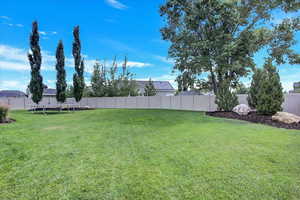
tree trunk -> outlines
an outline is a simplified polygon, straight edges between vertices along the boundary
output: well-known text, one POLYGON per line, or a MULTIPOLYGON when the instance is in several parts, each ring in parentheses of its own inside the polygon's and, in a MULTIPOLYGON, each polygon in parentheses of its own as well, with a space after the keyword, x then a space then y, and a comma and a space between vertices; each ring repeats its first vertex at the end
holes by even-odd
POLYGON ((217 89, 216 78, 214 73, 211 68, 210 70, 212 82, 213 91, 216 96, 217 93, 217 89))

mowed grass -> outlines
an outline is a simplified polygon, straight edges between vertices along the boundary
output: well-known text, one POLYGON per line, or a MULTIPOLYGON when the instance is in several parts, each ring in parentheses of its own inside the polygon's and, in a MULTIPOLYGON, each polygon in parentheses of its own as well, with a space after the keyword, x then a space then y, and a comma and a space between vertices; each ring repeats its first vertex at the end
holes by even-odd
POLYGON ((159 110, 108 110, 98 110, 46 115, 33 114, 25 111, 16 111, 11 113, 11 117, 15 118, 18 122, 12 124, 0 125, 0 199, 6 200, 15 199, 29 200, 38 199, 88 200, 109 199, 149 200, 158 199, 251 199, 255 200, 262 199, 300 199, 300 131, 280 129, 246 122, 208 117, 203 113, 195 112, 159 110))

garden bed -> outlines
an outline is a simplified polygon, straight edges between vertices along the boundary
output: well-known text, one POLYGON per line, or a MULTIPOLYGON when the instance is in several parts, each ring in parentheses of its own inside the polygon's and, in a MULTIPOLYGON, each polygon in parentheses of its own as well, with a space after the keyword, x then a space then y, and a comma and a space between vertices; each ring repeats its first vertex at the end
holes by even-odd
POLYGON ((0 122, 0 124, 6 124, 16 122, 16 120, 9 118, 7 119, 3 122, 0 122))
POLYGON ((230 112, 226 112, 219 111, 215 112, 207 112, 206 114, 210 116, 217 117, 235 119, 242 120, 250 122, 264 124, 280 128, 291 129, 295 129, 300 130, 300 123, 295 123, 289 124, 272 120, 272 116, 269 116, 261 115, 256 112, 252 112, 247 115, 243 116, 236 114, 238 113, 230 112))
POLYGON ((61 107, 63 108, 59 107, 44 107, 46 108, 41 107, 27 110, 30 111, 74 111, 89 110, 93 110, 92 108, 85 106, 77 106, 75 107, 61 107))

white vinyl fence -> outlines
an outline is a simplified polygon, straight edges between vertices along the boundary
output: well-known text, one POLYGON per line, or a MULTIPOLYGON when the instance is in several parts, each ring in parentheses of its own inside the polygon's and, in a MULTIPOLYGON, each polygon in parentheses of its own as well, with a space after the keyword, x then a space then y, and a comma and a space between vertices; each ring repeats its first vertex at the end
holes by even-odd
MULTIPOLYGON (((74 99, 69 98, 64 105, 88 106, 92 108, 116 108, 139 109, 170 109, 181 110, 204 111, 216 111, 217 107, 215 103, 215 95, 201 95, 197 96, 171 96, 167 97, 163 96, 143 97, 114 97, 92 98, 84 98, 77 104, 74 99)), ((0 102, 8 105, 12 110, 23 109, 28 109, 32 108, 35 104, 29 99, 25 97, 19 97, 17 98, 0 98, 0 102)), ((290 112, 295 114, 300 115, 300 94, 286 94, 285 97, 285 102, 283 103, 283 107, 284 111, 290 112)), ((47 107, 56 107, 60 105, 55 98, 47 97, 42 100, 39 105, 47 107)), ((238 95, 240 103, 247 104, 247 95, 238 95)))

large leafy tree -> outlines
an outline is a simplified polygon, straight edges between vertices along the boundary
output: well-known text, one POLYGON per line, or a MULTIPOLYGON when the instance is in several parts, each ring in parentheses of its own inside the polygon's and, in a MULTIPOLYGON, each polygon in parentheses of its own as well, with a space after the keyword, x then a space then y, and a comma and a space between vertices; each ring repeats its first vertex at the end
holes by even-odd
POLYGON ((57 74, 56 91, 57 89, 56 97, 57 101, 63 103, 66 101, 66 92, 67 86, 66 79, 65 62, 64 49, 63 42, 61 41, 59 41, 56 52, 56 59, 57 61, 56 66, 57 74))
MULTIPOLYGON (((284 19, 278 24, 272 24, 272 13, 277 12, 285 12, 285 13, 298 11, 300 4, 298 0, 282 1, 284 0, 266 0, 262 1, 254 0, 230 0, 226 1, 220 0, 167 0, 165 4, 161 6, 160 13, 166 21, 166 25, 161 30, 163 39, 172 42, 169 51, 169 56, 175 59, 175 64, 174 69, 180 72, 178 80, 183 89, 194 87, 194 77, 197 77, 203 73, 208 74, 208 79, 215 94, 218 95, 219 89, 223 91, 227 87, 227 92, 232 92, 232 88, 236 87, 240 77, 247 76, 250 71, 254 68, 254 62, 253 58, 255 53, 263 49, 267 49, 269 54, 279 65, 288 62, 292 64, 300 62, 299 55, 294 52, 291 47, 295 44, 294 33, 300 29, 300 21, 299 17, 284 19)), ((224 95, 230 97, 233 95, 224 95)), ((224 102, 224 100, 218 102, 224 102)))
POLYGON ((43 79, 40 72, 41 68, 42 61, 41 50, 39 44, 39 39, 38 24, 35 20, 32 25, 32 32, 30 36, 30 45, 31 53, 28 53, 28 57, 31 68, 31 78, 29 86, 30 94, 31 92, 33 102, 37 104, 42 100, 43 94, 44 85, 43 84, 43 79))
POLYGON ((84 61, 81 56, 81 44, 79 34, 79 26, 76 26, 73 31, 74 40, 73 45, 73 54, 75 66, 75 72, 73 76, 73 86, 74 96, 77 102, 79 102, 83 96, 84 89, 85 85, 84 80, 84 61))

